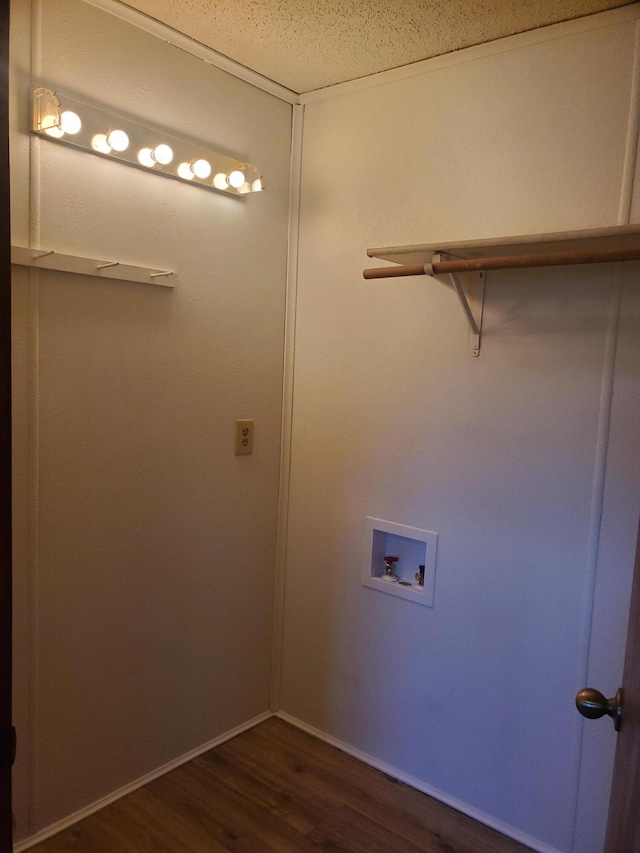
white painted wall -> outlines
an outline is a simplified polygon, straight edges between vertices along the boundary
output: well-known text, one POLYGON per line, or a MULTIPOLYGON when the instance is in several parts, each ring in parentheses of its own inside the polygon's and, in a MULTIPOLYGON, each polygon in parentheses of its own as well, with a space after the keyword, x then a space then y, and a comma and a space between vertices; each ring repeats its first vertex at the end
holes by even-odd
POLYGON ((489 273, 481 357, 470 358, 465 321, 449 288, 426 278, 363 282, 366 247, 595 227, 624 222, 638 128, 629 129, 636 9, 564 25, 425 63, 423 73, 342 87, 326 100, 311 99, 305 108, 282 681, 282 710, 541 850, 600 852, 604 827, 613 737, 604 723, 586 733, 585 754, 602 775, 600 788, 583 784, 574 846, 582 722, 573 705, 576 690, 585 685, 594 587, 596 596, 591 675, 603 691, 614 692, 620 675, 640 493, 638 406, 628 389, 637 382, 636 265, 489 273), (361 586, 361 539, 365 515, 438 532, 435 607, 431 610, 361 586), (621 286, 624 294, 616 374, 612 373, 617 334, 617 307, 621 286), (604 479, 612 382, 615 389, 608 476, 604 479), (603 483, 605 527, 597 554, 603 483), (614 551, 625 558, 612 569, 614 551))
MULTIPOLYGON (((342 87, 305 107, 292 454, 285 460, 283 483, 290 476, 282 690, 283 711, 542 850, 600 850, 614 736, 604 722, 583 729, 572 696, 587 680, 612 693, 620 676, 640 477, 637 443, 638 295, 634 265, 490 275, 482 356, 469 358, 465 324, 450 290, 427 280, 364 283, 360 276, 366 247, 606 225, 624 221, 633 147, 627 144, 636 11, 628 9, 434 60, 400 78, 342 87), (366 514, 435 530, 441 535, 433 611, 360 586, 361 530, 366 514)), ((290 107, 79 0, 35 0, 33 69, 29 58, 31 15, 26 3, 12 4, 14 241, 177 269, 181 288, 169 291, 18 270, 15 277, 16 711, 21 746, 15 776, 19 838, 39 829, 263 712, 268 702, 282 360, 290 107), (268 194, 242 202, 183 186, 27 137, 27 90, 31 72, 53 85, 258 162, 267 176, 268 194), (256 452, 250 460, 231 456, 232 420, 243 415, 257 419, 256 452)), ((634 222, 640 209, 637 189, 631 199, 634 222)))
POLYGON ((48 0, 33 3, 33 66, 30 62, 29 3, 16 2, 12 8, 14 107, 13 149, 14 241, 76 254, 177 270, 178 290, 100 281, 56 273, 17 271, 15 284, 16 502, 16 705, 20 748, 15 780, 19 838, 32 833, 268 710, 280 435, 291 106, 79 0, 48 0), (243 201, 170 181, 27 136, 29 75, 57 88, 255 163, 264 171, 268 192, 243 201), (233 456, 234 418, 256 418, 254 455, 233 456))

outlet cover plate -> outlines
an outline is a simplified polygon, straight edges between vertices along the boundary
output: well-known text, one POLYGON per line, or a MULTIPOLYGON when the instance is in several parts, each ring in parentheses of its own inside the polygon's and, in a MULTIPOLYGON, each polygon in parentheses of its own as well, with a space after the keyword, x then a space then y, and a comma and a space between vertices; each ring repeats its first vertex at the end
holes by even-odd
POLYGON ((235 455, 250 455, 253 451, 253 444, 255 424, 253 419, 237 419, 235 422, 235 455))

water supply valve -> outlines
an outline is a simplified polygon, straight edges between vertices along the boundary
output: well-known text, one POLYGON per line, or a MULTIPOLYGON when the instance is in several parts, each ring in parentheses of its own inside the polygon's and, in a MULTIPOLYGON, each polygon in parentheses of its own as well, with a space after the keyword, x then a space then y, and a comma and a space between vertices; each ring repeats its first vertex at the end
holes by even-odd
POLYGON ((385 566, 385 573, 382 579, 387 582, 398 582, 399 578, 395 575, 394 570, 394 564, 400 559, 396 556, 384 556, 385 566))

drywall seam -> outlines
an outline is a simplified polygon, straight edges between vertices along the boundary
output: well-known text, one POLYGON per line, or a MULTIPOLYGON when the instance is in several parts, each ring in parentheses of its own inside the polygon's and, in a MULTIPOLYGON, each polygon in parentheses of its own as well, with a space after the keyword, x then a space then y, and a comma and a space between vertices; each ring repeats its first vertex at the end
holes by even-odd
POLYGON ((117 0, 84 0, 84 1, 133 25, 240 79, 290 104, 298 104, 298 94, 283 86, 186 35, 142 12, 132 8, 117 0))
POLYGON ((155 779, 185 764, 212 749, 226 742, 272 717, 274 713, 267 711, 225 733, 156 769, 67 817, 61 820, 14 846, 14 853, 19 853, 52 836, 138 789, 146 785, 155 779))
POLYGON ((640 129, 640 19, 636 24, 634 59, 632 69, 629 116, 623 170, 622 187, 618 217, 618 225, 630 224, 634 181, 637 157, 637 153, 640 129))
POLYGON ((510 826, 497 821, 490 816, 432 787, 418 779, 402 772, 332 736, 325 733, 284 712, 280 711, 274 715, 286 722, 331 745, 389 776, 402 782, 419 791, 428 795, 491 828, 525 845, 538 853, 562 853, 558 848, 553 848, 524 833, 510 826))
MULTIPOLYGON (((40 314, 40 271, 32 267, 29 272, 29 328, 28 332, 29 432, 28 450, 29 458, 28 486, 29 490, 28 516, 29 628, 30 639, 28 653, 29 707, 28 733, 29 765, 29 799, 28 810, 30 831, 39 825, 39 684, 39 655, 40 643, 39 620, 39 542, 40 420, 39 416, 40 314)), ((32 136, 29 142, 28 180, 29 184, 29 245, 36 248, 40 246, 41 214, 41 185, 39 140, 32 136)), ((31 82, 40 78, 41 72, 42 37, 42 8, 40 0, 31 0, 30 62, 31 82)))
MULTIPOLYGON (((592 635, 599 548, 605 492, 607 460, 612 408, 616 358, 622 300, 625 264, 616 264, 609 305, 608 323, 603 364, 598 429, 596 446, 592 497, 588 544, 587 572, 584 607, 585 616, 583 633, 580 639, 581 656, 576 684, 577 690, 587 686, 592 635)), ((627 132, 618 215, 618 225, 629 225, 630 219, 640 122, 640 20, 636 22, 635 42, 627 132)), ((576 734, 574 748, 575 798, 573 824, 569 848, 574 851, 581 790, 581 766, 584 736, 584 719, 576 734)))
POLYGON ((28 381, 29 407, 28 442, 29 465, 28 480, 29 497, 28 506, 28 595, 29 617, 28 678, 29 702, 28 708, 29 792, 29 804, 28 808, 30 829, 38 825, 39 807, 39 668, 39 532, 39 409, 38 405, 39 391, 39 296, 40 270, 30 269, 29 276, 28 381))
POLYGON ((277 543, 271 688, 270 707, 274 712, 280 708, 283 645, 284 641, 284 614, 286 579, 286 554, 288 531, 294 382, 298 271, 302 152, 304 116, 304 106, 294 105, 292 119, 288 244, 283 379, 283 394, 277 543))
POLYGON ((391 83, 461 64, 470 62, 490 56, 522 49, 527 46, 550 41, 585 32, 612 26, 640 18, 640 7, 634 4, 584 17, 550 25, 448 53, 350 81, 303 93, 299 97, 299 104, 306 104, 350 94, 377 86, 391 83))
MULTIPOLYGON (((583 606, 583 624, 578 643, 579 655, 578 670, 574 687, 576 693, 587 685, 593 614, 596 587, 598 555, 604 497, 615 366, 622 293, 624 264, 616 264, 613 275, 612 290, 609 301, 608 318, 602 373, 596 445, 594 455, 594 468, 586 560, 585 583, 583 606)), ((572 770, 574 803, 567 849, 574 850, 580 788, 580 778, 584 720, 575 731, 572 747, 572 770)))

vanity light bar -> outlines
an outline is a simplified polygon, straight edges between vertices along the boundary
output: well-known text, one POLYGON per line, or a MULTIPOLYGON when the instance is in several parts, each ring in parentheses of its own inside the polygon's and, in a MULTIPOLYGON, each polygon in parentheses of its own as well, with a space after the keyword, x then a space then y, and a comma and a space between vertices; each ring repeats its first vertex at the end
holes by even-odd
POLYGON ((185 140, 112 114, 43 87, 37 87, 33 93, 32 132, 43 138, 72 146, 96 155, 110 158, 134 167, 208 189, 240 196, 264 190, 262 176, 256 167, 185 140))

